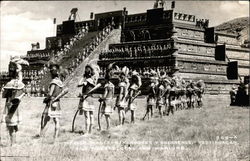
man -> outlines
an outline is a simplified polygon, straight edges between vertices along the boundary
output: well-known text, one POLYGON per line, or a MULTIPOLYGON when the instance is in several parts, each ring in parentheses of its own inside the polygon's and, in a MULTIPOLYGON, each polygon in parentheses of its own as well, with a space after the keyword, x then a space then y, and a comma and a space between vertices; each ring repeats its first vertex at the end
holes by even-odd
POLYGON ((156 106, 159 111, 159 114, 162 119, 162 108, 165 104, 166 101, 165 101, 164 97, 166 92, 166 88, 165 84, 163 80, 163 79, 162 77, 159 81, 159 83, 156 87, 156 106))
POLYGON ((80 80, 78 84, 78 87, 82 87, 82 90, 80 103, 83 105, 79 106, 79 108, 84 112, 85 120, 86 125, 85 125, 87 133, 90 134, 91 134, 92 128, 92 126, 94 122, 94 118, 93 114, 95 109, 94 105, 94 101, 95 101, 90 93, 101 86, 100 84, 97 84, 97 81, 99 77, 99 73, 100 71, 99 66, 89 63, 91 64, 87 64, 85 68, 85 71, 82 78, 80 80))
POLYGON ((14 57, 11 61, 9 65, 9 77, 12 79, 2 88, 4 89, 2 97, 7 99, 6 100, 6 101, 3 113, 3 117, 1 122, 5 122, 9 133, 11 143, 11 147, 16 141, 16 133, 18 130, 18 126, 20 122, 20 118, 19 111, 18 107, 21 101, 21 99, 25 94, 23 90, 25 86, 22 81, 22 66, 20 65, 29 65, 28 62, 18 57, 14 57))
POLYGON ((174 110, 176 107, 176 83, 172 78, 170 85, 169 95, 168 99, 169 105, 167 113, 167 117, 171 111, 172 114, 174 114, 174 110))
POLYGON ((136 105, 134 101, 135 99, 140 93, 139 89, 142 83, 141 84, 141 79, 138 72, 134 71, 132 73, 131 83, 129 84, 131 84, 128 90, 128 110, 132 111, 131 112, 131 123, 134 123, 135 121, 135 115, 136 105))
POLYGON ((198 106, 198 107, 202 107, 203 105, 202 95, 204 94, 204 90, 205 86, 204 82, 201 80, 199 80, 196 85, 197 102, 198 106))
POLYGON ((106 116, 105 117, 107 126, 107 128, 105 129, 109 130, 110 124, 110 116, 112 113, 113 101, 115 87, 113 83, 110 80, 110 79, 112 76, 113 75, 111 70, 112 66, 112 64, 111 63, 107 69, 105 77, 104 92, 103 96, 99 99, 100 103, 103 103, 101 109, 101 113, 106 116))
POLYGON ((40 136, 44 136, 44 134, 46 130, 45 128, 47 124, 50 119, 53 119, 55 126, 54 136, 54 140, 55 142, 58 137, 60 127, 60 123, 59 123, 61 115, 60 98, 64 96, 64 95, 68 93, 68 88, 64 88, 63 85, 62 81, 60 80, 59 73, 59 65, 54 63, 52 64, 50 64, 49 69, 50 67, 50 72, 52 79, 52 80, 49 85, 49 89, 47 97, 45 98, 43 102, 46 104, 44 111, 42 115, 42 122, 41 127, 40 136))
POLYGON ((128 77, 129 70, 125 65, 120 71, 119 67, 116 66, 118 71, 120 72, 119 79, 119 86, 118 84, 119 89, 119 93, 116 100, 116 107, 118 108, 119 122, 120 125, 123 125, 125 121, 125 108, 126 108, 128 104, 126 100, 126 97, 128 93, 129 81, 127 77, 128 77))
POLYGON ((187 100, 188 106, 188 108, 194 108, 195 98, 195 91, 194 82, 191 80, 190 80, 187 85, 186 87, 187 93, 186 92, 187 99, 188 101, 187 100))
POLYGON ((151 68, 150 77, 150 86, 147 99, 147 103, 146 112, 143 118, 141 119, 144 120, 147 115, 149 120, 149 118, 150 114, 152 118, 153 116, 153 106, 154 106, 156 102, 155 98, 156 100, 156 94, 157 78, 157 73, 153 70, 151 68))

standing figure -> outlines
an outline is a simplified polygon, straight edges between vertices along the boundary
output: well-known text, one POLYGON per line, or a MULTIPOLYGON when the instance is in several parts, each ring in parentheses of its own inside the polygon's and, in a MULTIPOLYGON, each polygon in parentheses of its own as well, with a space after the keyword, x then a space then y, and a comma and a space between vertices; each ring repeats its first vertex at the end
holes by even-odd
POLYGON ((237 89, 234 85, 232 88, 232 90, 230 90, 230 98, 231 102, 230 105, 233 106, 231 105, 236 105, 236 101, 237 89))
POLYGON ((181 105, 182 109, 186 109, 187 107, 187 103, 186 92, 187 94, 186 89, 186 81, 183 79, 182 79, 180 87, 181 87, 180 96, 181 94, 181 105))
POLYGON ((177 92, 175 85, 176 87, 175 81, 172 80, 172 82, 170 84, 169 99, 168 97, 169 107, 167 113, 167 117, 171 111, 172 114, 174 114, 174 110, 176 107, 176 90, 177 92))
POLYGON ((2 121, 0 122, 5 122, 9 133, 11 144, 12 146, 16 141, 16 133, 18 130, 18 125, 20 122, 20 118, 19 111, 18 107, 21 101, 21 99, 25 94, 23 90, 25 86, 22 81, 22 74, 21 69, 22 71, 22 66, 20 65, 28 65, 28 62, 22 59, 16 57, 12 59, 9 65, 9 76, 11 80, 3 87, 4 90, 2 96, 4 98, 6 98, 6 101, 3 113, 2 121))
POLYGON ((119 92, 116 101, 116 107, 118 108, 119 122, 120 125, 123 125, 125 121, 125 108, 127 107, 128 103, 126 101, 126 97, 128 93, 129 81, 127 77, 128 77, 129 69, 125 66, 121 69, 123 70, 119 70, 119 67, 118 69, 120 72, 119 78, 119 82, 118 86, 119 88, 119 92))
POLYGON ((113 83, 110 80, 111 76, 112 78, 112 73, 111 69, 112 67, 112 63, 108 68, 106 72, 105 78, 104 93, 101 99, 99 100, 103 102, 101 109, 101 112, 104 116, 105 114, 106 124, 107 122, 107 127, 106 129, 108 130, 110 126, 110 116, 112 113, 113 107, 112 109, 113 103, 112 99, 113 101, 115 87, 113 83))
POLYGON ((194 108, 195 98, 195 89, 194 84, 191 79, 188 85, 187 83, 186 90, 187 88, 187 93, 186 93, 188 101, 187 100, 188 108, 194 108))
POLYGON ((171 87, 170 84, 171 84, 170 79, 171 78, 165 77, 163 81, 164 81, 165 93, 163 97, 165 102, 164 106, 165 104, 165 109, 163 113, 163 115, 166 115, 169 107, 169 99, 171 87))
POLYGON ((81 109, 80 113, 84 112, 85 120, 85 124, 86 130, 90 135, 92 128, 92 126, 94 122, 94 118, 93 113, 95 109, 94 104, 94 99, 92 96, 91 92, 93 92, 93 91, 101 86, 101 84, 97 84, 97 81, 99 77, 99 73, 100 71, 99 66, 92 64, 87 64, 85 68, 85 71, 83 76, 80 80, 78 84, 78 87, 82 87, 82 90, 80 102, 81 105, 78 107, 81 109))
POLYGON ((147 99, 147 107, 146 112, 143 118, 143 121, 147 115, 149 120, 149 116, 150 114, 152 118, 153 116, 153 106, 155 105, 156 101, 155 102, 156 96, 156 89, 157 77, 157 73, 155 71, 151 70, 150 75, 150 86, 147 99))
POLYGON ((156 87, 157 91, 156 89, 156 105, 159 111, 159 114, 162 119, 162 108, 165 104, 165 100, 164 98, 166 90, 166 87, 162 78, 161 80, 160 78, 159 83, 156 87))
POLYGON ((140 90, 139 89, 142 83, 141 84, 141 79, 139 75, 140 74, 135 71, 133 71, 132 74, 131 82, 128 93, 128 107, 127 109, 131 111, 131 123, 134 123, 135 121, 135 115, 136 105, 134 101, 136 97, 140 94, 140 90))
POLYGON ((205 85, 203 81, 201 80, 199 80, 196 85, 197 89, 196 87, 197 101, 198 107, 202 107, 203 105, 202 95, 204 94, 204 87, 205 85))
POLYGON ((49 67, 52 80, 49 85, 48 93, 47 97, 43 101, 46 105, 42 115, 42 119, 41 126, 40 136, 44 136, 46 130, 45 128, 50 119, 53 119, 55 126, 54 136, 54 140, 55 142, 57 138, 59 133, 60 125, 61 110, 60 103, 60 98, 64 96, 64 95, 68 93, 68 88, 64 88, 63 85, 62 81, 60 80, 59 73, 59 65, 54 63, 49 65, 49 67))

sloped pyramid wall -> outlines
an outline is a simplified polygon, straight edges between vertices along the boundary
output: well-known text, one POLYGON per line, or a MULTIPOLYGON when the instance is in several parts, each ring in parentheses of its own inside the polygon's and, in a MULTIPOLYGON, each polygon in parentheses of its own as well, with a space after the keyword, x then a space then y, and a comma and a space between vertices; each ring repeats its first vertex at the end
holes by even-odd
POLYGON ((77 87, 78 82, 81 78, 84 72, 85 67, 91 60, 91 63, 97 63, 97 62, 99 58, 99 54, 100 54, 102 50, 107 50, 109 45, 109 44, 118 43, 120 42, 121 30, 119 29, 114 29, 100 44, 92 53, 88 56, 64 82, 65 86, 69 88, 69 93, 66 95, 69 97, 76 97, 80 92, 81 90, 82 89, 77 87))

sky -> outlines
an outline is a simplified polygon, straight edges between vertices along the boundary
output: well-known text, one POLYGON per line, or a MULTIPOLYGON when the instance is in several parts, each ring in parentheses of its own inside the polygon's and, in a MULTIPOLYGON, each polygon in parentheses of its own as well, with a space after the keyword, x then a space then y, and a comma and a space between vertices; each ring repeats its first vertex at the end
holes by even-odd
MULTIPOLYGON (((26 55, 28 50, 31 50, 31 43, 39 42, 41 49, 45 49, 45 38, 48 37, 55 36, 55 27, 53 24, 53 18, 56 18, 56 23, 60 24, 69 18, 71 8, 78 8, 78 14, 77 21, 89 20, 90 16, 90 12, 98 13, 118 10, 122 10, 125 6, 127 9, 129 14, 146 12, 147 9, 152 9, 154 1, 119 1, 114 1, 0 1, 0 71, 7 71, 8 64, 11 54, 12 56, 19 55, 26 55)), ((210 26, 215 26, 229 20, 240 17, 244 17, 249 15, 249 1, 176 1, 176 5, 175 10, 178 12, 196 15, 197 18, 201 18, 210 19, 210 26)), ((167 1, 166 8, 169 9, 172 1, 167 1)))

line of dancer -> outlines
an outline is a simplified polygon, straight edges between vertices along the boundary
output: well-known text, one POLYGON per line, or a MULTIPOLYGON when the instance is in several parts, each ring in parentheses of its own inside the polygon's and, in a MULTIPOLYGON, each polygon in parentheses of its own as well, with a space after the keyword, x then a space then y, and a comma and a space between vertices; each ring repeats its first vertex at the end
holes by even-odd
MULTIPOLYGON (((89 63, 85 67, 84 73, 78 83, 77 87, 82 88, 78 107, 77 111, 73 119, 72 130, 74 132, 74 122, 77 115, 84 115, 85 119, 85 132, 91 134, 94 122, 94 112, 96 109, 95 105, 96 98, 94 98, 93 93, 102 86, 104 89, 102 94, 99 99, 100 105, 98 111, 98 122, 99 130, 102 130, 100 118, 105 115, 106 125, 106 129, 109 130, 111 125, 110 118, 113 111, 117 109, 119 120, 119 125, 124 125, 126 116, 129 112, 130 116, 130 122, 131 124, 135 123, 137 105, 135 101, 141 93, 142 89, 148 88, 146 100, 146 112, 142 119, 153 117, 154 112, 154 108, 158 110, 160 117, 167 116, 177 110, 198 107, 202 107, 202 95, 204 92, 204 82, 200 80, 196 82, 183 80, 178 77, 170 77, 164 72, 151 70, 150 75, 150 83, 142 88, 142 83, 140 75, 137 71, 130 72, 129 67, 119 67, 114 63, 109 65, 105 73, 103 82, 99 83, 98 82, 100 70, 99 66, 93 63, 89 63), (111 80, 114 76, 117 76, 119 81, 117 87, 113 84, 111 80), (119 90, 115 99, 115 88, 119 90)), ((22 69, 21 65, 28 65, 28 63, 24 60, 16 58, 11 61, 9 73, 12 79, 4 87, 3 97, 6 98, 6 102, 3 114, 2 121, 6 123, 9 133, 11 141, 11 146, 15 141, 15 134, 18 130, 18 126, 20 119, 18 109, 21 99, 24 95, 22 79, 22 69)), ((44 136, 47 128, 47 123, 51 120, 53 120, 55 126, 54 131, 54 141, 57 140, 60 128, 61 109, 60 104, 60 99, 68 93, 68 88, 64 86, 59 74, 59 65, 55 63, 50 63, 49 68, 52 80, 49 84, 48 93, 43 102, 46 105, 41 118, 41 125, 40 134, 35 137, 40 137, 44 136)))

